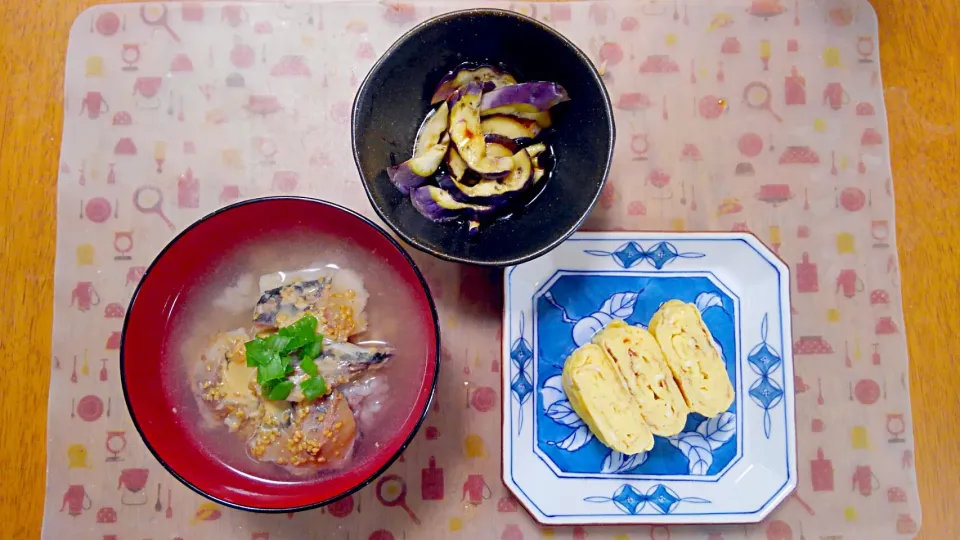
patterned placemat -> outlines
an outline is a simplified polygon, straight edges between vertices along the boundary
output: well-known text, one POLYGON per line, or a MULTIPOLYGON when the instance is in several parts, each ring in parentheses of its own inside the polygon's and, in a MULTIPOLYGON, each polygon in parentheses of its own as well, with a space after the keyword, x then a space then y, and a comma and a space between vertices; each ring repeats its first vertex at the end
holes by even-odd
POLYGON ((615 107, 619 138, 610 181, 586 228, 629 230, 751 230, 776 251, 792 268, 800 479, 798 490, 764 524, 720 527, 540 528, 516 503, 500 482, 500 374, 500 272, 448 264, 415 253, 431 285, 442 317, 444 352, 438 399, 416 440, 389 472, 403 481, 378 493, 375 484, 328 508, 285 517, 250 514, 217 507, 179 485, 146 451, 126 413, 118 379, 117 349, 124 311, 143 270, 174 233, 215 208, 245 198, 283 192, 317 196, 372 215, 350 156, 349 121, 352 96, 369 67, 397 36, 425 18, 473 3, 161 4, 104 6, 83 12, 72 29, 66 69, 64 135, 59 177, 58 237, 44 538, 124 540, 260 539, 542 538, 763 539, 772 540, 912 537, 920 525, 916 488, 887 129, 880 78, 875 14, 866 2, 794 0, 647 0, 638 2, 502 3, 497 5, 535 16, 562 31, 587 51, 604 73, 615 107))

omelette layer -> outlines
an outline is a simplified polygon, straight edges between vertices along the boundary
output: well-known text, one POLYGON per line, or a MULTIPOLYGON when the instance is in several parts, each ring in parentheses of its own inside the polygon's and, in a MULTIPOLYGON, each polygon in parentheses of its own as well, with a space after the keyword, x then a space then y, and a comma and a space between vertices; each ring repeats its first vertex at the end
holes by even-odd
POLYGON ((660 346, 652 335, 642 328, 629 325, 621 320, 614 320, 593 338, 593 343, 601 347, 616 367, 622 381, 626 386, 639 406, 642 416, 653 435, 671 436, 680 432, 684 427, 689 409, 666 362, 660 346))
POLYGON ((602 443, 616 451, 630 455, 650 450, 654 444, 652 433, 645 423, 641 410, 621 380, 616 368, 601 348, 594 344, 586 344, 575 351, 567 360, 563 368, 562 382, 567 397, 573 409, 602 443))
POLYGON ((710 417, 715 416, 728 409, 734 398, 734 392, 723 361, 718 352, 696 306, 677 300, 671 300, 662 305, 650 321, 649 328, 664 353, 667 363, 691 411, 710 417))

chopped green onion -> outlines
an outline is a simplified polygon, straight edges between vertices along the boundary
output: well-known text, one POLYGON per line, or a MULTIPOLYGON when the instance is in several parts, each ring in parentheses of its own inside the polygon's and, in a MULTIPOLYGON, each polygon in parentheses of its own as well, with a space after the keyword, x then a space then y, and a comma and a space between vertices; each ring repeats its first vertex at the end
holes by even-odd
POLYGON ((315 363, 314 359, 306 359, 301 361, 300 366, 303 371, 310 375, 315 377, 319 374, 319 370, 315 363))
POLYGON ((276 384, 268 393, 268 399, 274 401, 279 401, 286 400, 293 388, 294 384, 292 381, 286 380, 276 384))
POLYGON ((273 353, 271 359, 267 362, 259 365, 257 375, 258 383, 262 385, 271 381, 285 378, 286 374, 286 367, 280 357, 277 353, 273 353))
POLYGON ((317 336, 319 339, 311 343, 304 346, 301 350, 299 356, 303 360, 312 360, 318 357, 322 351, 322 337, 317 336))
POLYGON ((326 384, 322 377, 318 377, 319 371, 313 360, 319 356, 322 351, 322 336, 317 334, 318 320, 312 315, 307 314, 292 324, 265 338, 257 338, 245 343, 247 367, 257 367, 257 379, 263 394, 273 401, 286 399, 293 387, 293 382, 285 379, 295 371, 290 354, 300 358, 302 369, 314 377, 301 385, 310 400, 323 395, 328 391, 326 384))
POLYGON ((327 385, 323 377, 315 376, 300 383, 301 390, 302 390, 308 402, 325 395, 328 391, 327 385))
POLYGON ((264 340, 258 338, 245 343, 246 355, 246 362, 248 367, 254 367, 269 361, 270 353, 265 340, 264 340))
POLYGON ((266 338, 266 346, 272 351, 282 354, 284 354, 285 349, 288 348, 292 340, 290 337, 279 334, 273 334, 266 338))
POLYGON ((312 315, 307 314, 289 326, 280 329, 277 335, 289 340, 282 348, 281 353, 288 354, 298 349, 315 342, 320 339, 316 332, 318 324, 318 320, 312 315))

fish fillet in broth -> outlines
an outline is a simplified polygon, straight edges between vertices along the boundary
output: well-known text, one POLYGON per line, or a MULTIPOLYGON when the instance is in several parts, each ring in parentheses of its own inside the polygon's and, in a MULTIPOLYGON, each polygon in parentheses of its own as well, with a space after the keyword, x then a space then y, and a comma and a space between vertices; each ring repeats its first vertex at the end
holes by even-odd
POLYGON ((322 399, 309 403, 294 404, 287 402, 266 402, 263 422, 248 443, 248 451, 258 461, 275 463, 297 474, 305 474, 318 468, 339 468, 352 456, 357 435, 357 428, 353 413, 343 395, 337 390, 322 399))
POLYGON ((245 342, 250 340, 248 333, 241 329, 216 334, 209 346, 201 356, 192 373, 194 392, 201 406, 199 410, 209 412, 207 419, 223 422, 232 431, 252 431, 259 421, 262 412, 259 398, 253 389, 253 385, 256 381, 256 368, 246 366, 245 342))

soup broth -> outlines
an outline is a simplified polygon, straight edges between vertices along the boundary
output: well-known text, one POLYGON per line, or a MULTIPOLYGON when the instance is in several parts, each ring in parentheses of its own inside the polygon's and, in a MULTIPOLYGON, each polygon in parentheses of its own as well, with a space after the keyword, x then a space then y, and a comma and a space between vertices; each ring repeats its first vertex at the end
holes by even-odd
MULTIPOLYGON (((180 419, 194 437, 202 451, 240 473, 272 482, 307 482, 330 478, 362 464, 397 435, 396 430, 410 415, 425 376, 427 349, 427 332, 433 332, 432 321, 414 310, 413 295, 418 294, 378 259, 378 254, 364 251, 334 237, 315 232, 297 231, 283 236, 256 239, 220 262, 206 281, 189 284, 177 300, 176 318, 169 321, 169 339, 162 353, 166 358, 165 387, 180 419), (329 382, 346 400, 356 424, 356 433, 351 456, 337 466, 292 467, 255 460, 247 447, 251 435, 243 430, 233 431, 206 407, 192 376, 215 335, 245 328, 251 340, 254 335, 254 309, 261 297, 259 277, 280 272, 287 273, 318 266, 334 273, 348 271, 359 277, 368 296, 364 311, 366 329, 350 338, 350 342, 363 347, 392 348, 392 357, 373 368, 363 370, 346 383, 329 382)), ((270 405, 283 406, 283 401, 272 401, 270 405)), ((325 351, 335 346, 325 342, 325 351)))

